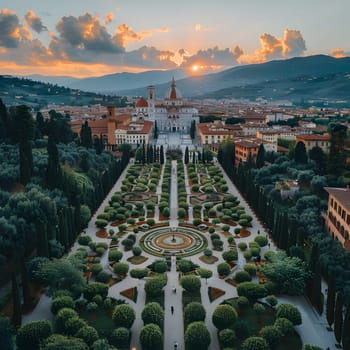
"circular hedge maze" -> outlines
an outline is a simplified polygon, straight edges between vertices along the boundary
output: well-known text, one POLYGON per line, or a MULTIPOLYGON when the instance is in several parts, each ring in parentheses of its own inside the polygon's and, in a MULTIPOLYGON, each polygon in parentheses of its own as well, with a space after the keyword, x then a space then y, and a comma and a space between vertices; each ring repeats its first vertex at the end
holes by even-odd
POLYGON ((140 244, 144 251, 150 254, 157 256, 177 255, 178 256, 190 256, 201 252, 206 249, 208 243, 206 238, 197 230, 185 227, 179 227, 173 228, 168 227, 164 228, 159 228, 151 229, 141 237, 140 244))

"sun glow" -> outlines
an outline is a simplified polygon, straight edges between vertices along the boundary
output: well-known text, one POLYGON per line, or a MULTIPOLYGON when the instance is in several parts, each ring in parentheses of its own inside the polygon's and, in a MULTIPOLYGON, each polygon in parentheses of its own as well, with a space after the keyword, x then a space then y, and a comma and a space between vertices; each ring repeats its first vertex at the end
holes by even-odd
POLYGON ((199 66, 197 65, 193 65, 192 68, 193 71, 196 72, 199 70, 199 66))

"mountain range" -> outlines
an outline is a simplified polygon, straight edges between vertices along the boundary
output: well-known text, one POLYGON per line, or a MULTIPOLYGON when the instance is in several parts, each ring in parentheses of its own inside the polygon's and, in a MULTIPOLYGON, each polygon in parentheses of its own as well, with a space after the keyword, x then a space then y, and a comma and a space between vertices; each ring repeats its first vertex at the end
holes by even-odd
POLYGON ((186 71, 180 69, 164 71, 155 70, 138 73, 119 73, 96 77, 80 79, 65 77, 55 77, 56 81, 50 81, 50 77, 42 77, 36 80, 46 79, 52 83, 59 84, 59 80, 64 85, 69 88, 108 94, 131 96, 145 96, 149 85, 155 85, 156 97, 162 98, 169 89, 171 79, 174 77, 178 88, 184 97, 205 98, 231 98, 255 100, 259 98, 270 100, 288 100, 294 102, 302 100, 329 100, 333 101, 340 100, 350 102, 350 57, 339 58, 323 55, 310 56, 271 61, 264 63, 237 66, 220 72, 204 75, 186 76, 186 71))

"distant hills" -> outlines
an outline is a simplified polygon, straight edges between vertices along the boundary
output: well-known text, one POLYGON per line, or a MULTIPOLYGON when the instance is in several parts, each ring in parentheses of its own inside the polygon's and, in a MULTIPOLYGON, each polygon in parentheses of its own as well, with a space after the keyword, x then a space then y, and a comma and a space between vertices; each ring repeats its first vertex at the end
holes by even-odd
POLYGON ((285 100, 298 104, 308 101, 317 101, 350 105, 350 57, 336 59, 325 55, 315 55, 313 56, 303 57, 272 61, 265 63, 239 66, 215 73, 199 76, 186 76, 186 71, 180 69, 164 71, 155 70, 138 73, 119 73, 97 77, 78 79, 70 77, 56 77, 30 76, 35 80, 50 82, 52 84, 63 85, 75 90, 87 91, 105 94, 124 96, 146 96, 148 85, 155 85, 156 97, 163 98, 169 87, 172 76, 176 79, 177 86, 184 97, 201 98, 233 98, 240 99, 274 101, 285 100))
MULTIPOLYGON (((301 99, 322 99, 327 98, 331 100, 344 99, 350 101, 350 57, 337 59, 329 56, 321 55, 312 56, 295 58, 286 60, 272 61, 266 63, 240 66, 209 75, 190 77, 176 81, 177 86, 184 96, 200 98, 238 98, 255 99, 259 97, 267 100, 288 99, 295 102, 301 99)), ((144 95, 146 87, 139 89, 119 91, 121 95, 144 95)), ((169 88, 169 83, 156 85, 156 96, 162 96, 169 88)))

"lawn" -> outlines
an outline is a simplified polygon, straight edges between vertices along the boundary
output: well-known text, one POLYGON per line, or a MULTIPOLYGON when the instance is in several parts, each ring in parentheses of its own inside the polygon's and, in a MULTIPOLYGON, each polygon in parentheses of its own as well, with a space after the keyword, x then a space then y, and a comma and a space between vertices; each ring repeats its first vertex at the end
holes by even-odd
POLYGON ((207 264, 214 264, 218 259, 217 257, 212 255, 213 256, 209 256, 203 255, 198 258, 203 262, 207 264))
POLYGON ((100 336, 108 336, 115 328, 115 326, 112 320, 112 312, 110 309, 109 311, 103 310, 97 310, 93 312, 89 312, 85 310, 83 310, 78 313, 80 313, 80 317, 85 320, 93 327, 97 330, 100 336))
POLYGON ((188 291, 184 290, 182 295, 182 299, 183 309, 187 306, 186 305, 192 302, 197 302, 201 303, 201 295, 199 290, 197 293, 189 293, 188 291))

